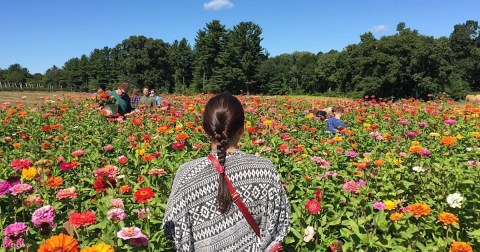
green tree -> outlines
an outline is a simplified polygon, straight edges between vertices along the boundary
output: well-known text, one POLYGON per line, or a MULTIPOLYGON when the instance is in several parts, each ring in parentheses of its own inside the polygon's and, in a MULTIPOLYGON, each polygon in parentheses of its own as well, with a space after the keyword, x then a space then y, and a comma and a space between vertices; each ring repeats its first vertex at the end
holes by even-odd
POLYGON ((8 82, 17 83, 25 83, 27 79, 31 76, 28 69, 23 67, 19 64, 12 64, 5 70, 4 75, 4 80, 8 82))
POLYGON ((189 88, 193 80, 194 58, 193 51, 187 40, 184 38, 180 41, 175 40, 171 48, 171 60, 173 67, 173 77, 175 85, 175 91, 183 93, 189 88))

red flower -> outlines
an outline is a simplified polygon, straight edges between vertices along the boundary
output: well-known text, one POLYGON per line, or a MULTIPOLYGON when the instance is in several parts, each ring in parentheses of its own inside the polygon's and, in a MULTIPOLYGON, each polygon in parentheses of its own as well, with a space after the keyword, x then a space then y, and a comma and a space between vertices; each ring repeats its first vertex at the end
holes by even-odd
POLYGON ((109 188, 115 188, 116 186, 116 181, 114 178, 110 178, 102 176, 98 176, 95 181, 93 185, 93 188, 98 192, 106 191, 109 188))
POLYGON ((256 131, 256 128, 253 126, 250 127, 246 130, 250 133, 252 133, 256 131))
POLYGON ((124 156, 123 155, 119 157, 118 160, 120 164, 126 164, 128 161, 128 159, 124 156))
POLYGON ((141 118, 135 117, 132 121, 134 125, 139 126, 141 126, 143 124, 143 120, 141 118))
POLYGON ((185 148, 185 144, 183 143, 177 142, 172 144, 172 149, 175 150, 183 150, 185 148))
POLYGON ((315 198, 318 202, 322 201, 323 197, 323 192, 319 189, 318 188, 315 192, 315 198))
POLYGON ((145 203, 149 201, 154 195, 154 193, 152 189, 147 187, 143 188, 141 188, 137 190, 134 194, 134 197, 137 203, 145 203))
POLYGON ((95 223, 96 222, 96 218, 94 213, 91 211, 84 211, 86 212, 78 213, 74 213, 69 217, 69 221, 72 226, 76 228, 84 226, 82 227, 88 226, 95 223))
POLYGON ((64 171, 67 171, 72 169, 78 165, 76 162, 62 162, 60 165, 60 169, 64 171))
POLYGON ((15 170, 19 170, 28 168, 32 166, 33 165, 31 161, 28 159, 15 159, 11 161, 10 166, 15 170))
POLYGON ((307 202, 305 206, 306 206, 307 211, 311 214, 315 214, 321 211, 321 207, 318 201, 316 200, 311 200, 307 202))

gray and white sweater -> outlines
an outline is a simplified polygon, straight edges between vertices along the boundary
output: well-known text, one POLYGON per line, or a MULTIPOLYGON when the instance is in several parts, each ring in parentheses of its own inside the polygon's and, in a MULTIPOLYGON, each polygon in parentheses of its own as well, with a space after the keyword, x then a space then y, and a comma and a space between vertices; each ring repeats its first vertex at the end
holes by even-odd
POLYGON ((217 198, 218 188, 218 174, 207 157, 197 159, 184 164, 179 169, 176 174, 163 221, 165 232, 174 240, 177 251, 269 251, 275 244, 280 243, 289 231, 290 225, 290 205, 276 169, 269 160, 245 153, 241 151, 227 154, 225 170, 229 178, 256 221, 259 225, 261 237, 257 237, 237 206, 233 202, 228 212, 221 214, 218 210, 217 198))

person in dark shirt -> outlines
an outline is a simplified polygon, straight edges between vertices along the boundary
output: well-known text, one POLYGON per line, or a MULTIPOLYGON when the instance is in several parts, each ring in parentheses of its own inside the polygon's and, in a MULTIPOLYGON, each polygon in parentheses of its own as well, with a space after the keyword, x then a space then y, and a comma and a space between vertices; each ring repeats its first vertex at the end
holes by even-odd
POLYGON ((341 128, 346 128, 346 124, 341 120, 341 118, 344 112, 344 108, 342 107, 337 107, 333 110, 334 116, 334 117, 329 118, 327 121, 327 129, 330 133, 335 135, 336 134, 338 129, 341 128))
POLYGON ((131 104, 132 108, 138 108, 140 97, 139 93, 140 93, 139 89, 137 88, 136 87, 133 91, 131 98, 130 96, 131 100, 131 104))
MULTIPOLYGON (((127 83, 121 83, 116 90, 110 91, 109 95, 114 97, 118 106, 118 114, 121 116, 128 116, 134 113, 133 109, 131 105, 131 101, 129 96, 128 94, 129 88, 129 84, 127 83)), ((106 115, 109 116, 113 116, 115 115, 109 114, 106 115)))

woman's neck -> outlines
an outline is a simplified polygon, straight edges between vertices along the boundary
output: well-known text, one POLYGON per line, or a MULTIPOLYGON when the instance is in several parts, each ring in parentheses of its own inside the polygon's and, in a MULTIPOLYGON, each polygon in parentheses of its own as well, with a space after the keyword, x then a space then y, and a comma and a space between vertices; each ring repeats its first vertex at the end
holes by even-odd
MULTIPOLYGON (((227 153, 231 153, 235 152, 239 150, 238 146, 231 146, 227 149, 227 153)), ((212 144, 212 149, 216 150, 217 149, 215 144, 212 144)))

